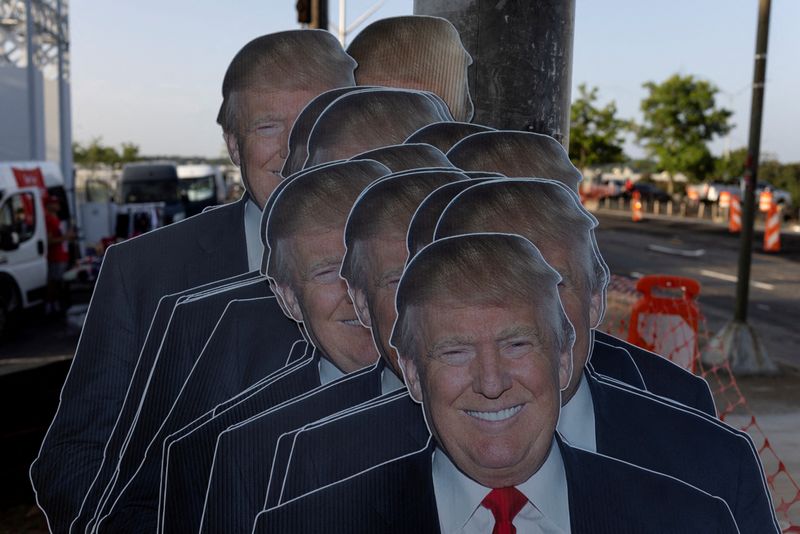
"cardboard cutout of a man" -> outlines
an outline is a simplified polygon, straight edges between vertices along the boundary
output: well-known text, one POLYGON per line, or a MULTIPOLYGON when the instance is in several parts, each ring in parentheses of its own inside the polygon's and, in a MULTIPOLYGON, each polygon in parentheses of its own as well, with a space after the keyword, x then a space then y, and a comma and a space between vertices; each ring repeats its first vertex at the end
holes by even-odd
POLYGON ((436 230, 435 239, 477 232, 511 232, 520 234, 532 242, 561 277, 559 292, 564 309, 575 330, 572 379, 563 391, 561 417, 558 424, 559 433, 572 445, 674 477, 726 501, 743 532, 771 532, 778 528, 758 457, 748 434, 733 429, 704 413, 596 374, 589 363, 595 346, 592 332, 603 316, 608 271, 594 243, 592 231, 597 222, 564 184, 550 180, 491 180, 471 187, 455 197, 442 214, 436 230))
POLYGON ((338 87, 354 85, 355 62, 345 54, 334 37, 325 31, 287 31, 260 37, 247 44, 234 58, 223 81, 223 103, 218 117, 233 162, 240 166, 249 195, 241 201, 207 212, 109 248, 106 253, 70 373, 61 394, 61 403, 30 473, 39 503, 53 532, 64 532, 74 517, 101 462, 103 450, 120 409, 138 355, 159 299, 164 295, 253 270, 260 262, 258 227, 261 205, 280 179, 278 174, 286 154, 286 138, 297 114, 309 100, 321 92, 338 87))

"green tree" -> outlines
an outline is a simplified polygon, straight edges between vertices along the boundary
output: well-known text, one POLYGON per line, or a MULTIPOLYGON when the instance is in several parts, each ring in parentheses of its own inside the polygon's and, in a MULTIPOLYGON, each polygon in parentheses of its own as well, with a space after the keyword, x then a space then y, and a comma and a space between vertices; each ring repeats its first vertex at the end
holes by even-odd
POLYGON ((120 156, 121 163, 128 163, 136 161, 140 159, 139 150, 139 146, 133 143, 128 142, 128 143, 123 142, 121 145, 122 149, 120 156))
POLYGON ((730 152, 715 160, 714 169, 714 175, 724 181, 738 180, 744 173, 744 168, 747 157, 747 148, 740 148, 730 152))
POLYGON ((617 109, 614 101, 601 108, 596 105, 598 88, 587 89, 586 84, 582 84, 578 87, 579 95, 571 105, 570 120, 570 134, 569 155, 574 164, 580 169, 593 165, 621 162, 626 160, 622 145, 624 141, 623 134, 630 129, 630 122, 616 118, 617 109))
POLYGON ((121 153, 112 147, 103 145, 101 137, 96 137, 91 140, 88 145, 84 146, 79 143, 73 143, 73 159, 76 164, 81 164, 93 169, 99 164, 104 164, 116 167, 122 164, 140 160, 139 150, 139 146, 133 143, 125 142, 121 144, 121 153))
POLYGON ((648 90, 648 96, 642 100, 643 123, 637 128, 637 138, 651 156, 656 158, 660 169, 674 174, 680 171, 698 182, 714 171, 714 159, 706 145, 715 137, 726 134, 733 126, 728 122, 733 112, 716 106, 715 97, 718 90, 712 83, 694 77, 676 74, 661 83, 647 82, 642 86, 648 90))

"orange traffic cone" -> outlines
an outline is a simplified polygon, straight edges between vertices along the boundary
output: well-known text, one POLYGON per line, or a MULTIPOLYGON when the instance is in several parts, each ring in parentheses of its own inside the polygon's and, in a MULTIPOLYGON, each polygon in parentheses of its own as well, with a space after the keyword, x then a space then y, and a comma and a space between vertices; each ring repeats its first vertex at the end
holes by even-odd
POLYGON ((781 215, 780 210, 776 204, 772 203, 767 214, 765 227, 763 248, 764 252, 780 252, 780 235, 781 215))
POLYGON ((759 196, 759 211, 764 212, 768 212, 773 204, 773 195, 769 189, 764 189, 759 196))
POLYGON ((641 195, 639 191, 634 191, 632 195, 631 205, 632 213, 632 222, 638 222, 642 221, 643 217, 642 212, 642 208, 641 195))
POLYGON ((731 195, 730 199, 729 216, 729 233, 739 233, 741 230, 741 206, 739 198, 737 195, 731 195))

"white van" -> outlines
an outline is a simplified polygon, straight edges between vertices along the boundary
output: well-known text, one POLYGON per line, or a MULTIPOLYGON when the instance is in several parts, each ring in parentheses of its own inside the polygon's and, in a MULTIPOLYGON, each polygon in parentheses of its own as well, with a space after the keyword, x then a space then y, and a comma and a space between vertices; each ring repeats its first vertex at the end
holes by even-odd
POLYGON ((220 166, 205 164, 185 164, 177 166, 181 198, 185 208, 187 217, 198 214, 208 207, 225 203, 227 195, 226 183, 220 166))
POLYGON ((45 193, 57 197, 61 201, 62 221, 70 218, 60 170, 56 163, 28 161, 24 162, 0 162, 0 334, 3 329, 11 312, 33 306, 43 302, 47 285, 47 233, 43 200, 45 193))

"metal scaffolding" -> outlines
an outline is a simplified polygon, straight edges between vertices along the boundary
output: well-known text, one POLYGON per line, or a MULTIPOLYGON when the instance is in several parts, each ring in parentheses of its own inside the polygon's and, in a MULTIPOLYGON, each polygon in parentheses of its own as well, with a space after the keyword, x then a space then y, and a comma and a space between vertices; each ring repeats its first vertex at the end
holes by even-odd
POLYGON ((60 167, 64 176, 66 189, 74 209, 73 191, 71 118, 69 89, 70 85, 70 61, 68 0, 0 0, 0 66, 8 65, 27 69, 31 159, 35 159, 37 133, 37 104, 34 97, 34 82, 37 70, 45 78, 58 81, 60 167))

